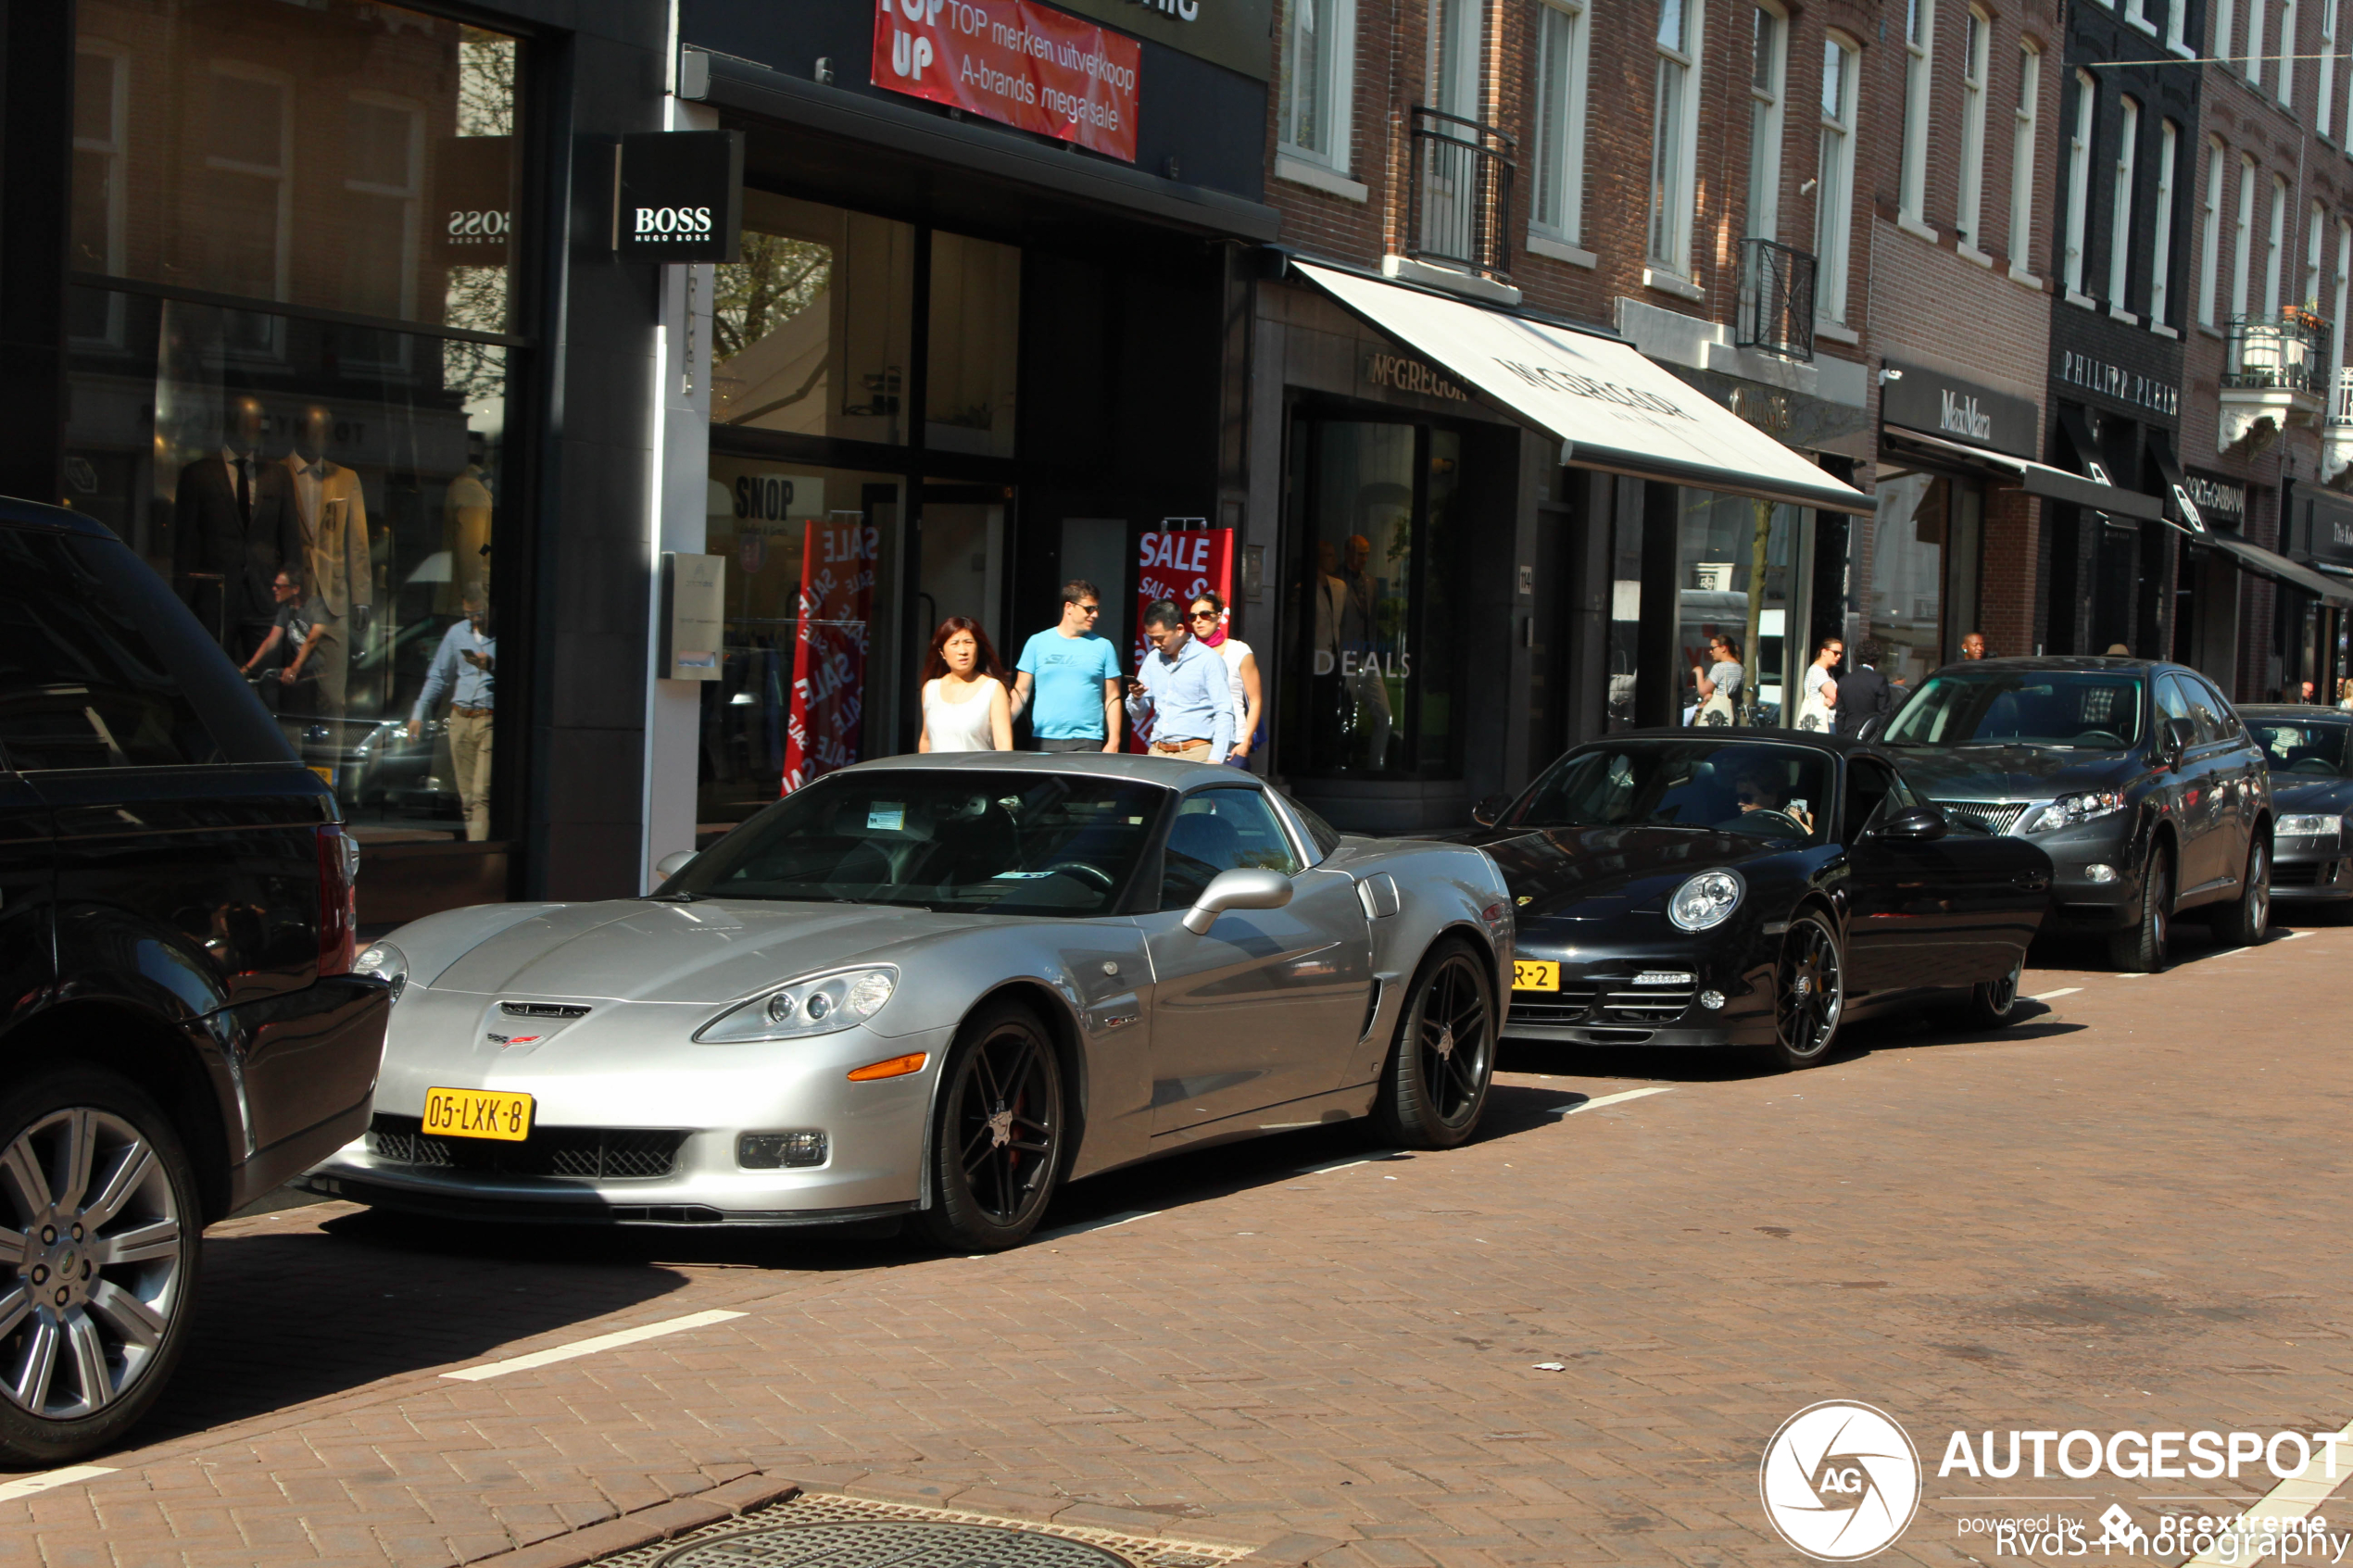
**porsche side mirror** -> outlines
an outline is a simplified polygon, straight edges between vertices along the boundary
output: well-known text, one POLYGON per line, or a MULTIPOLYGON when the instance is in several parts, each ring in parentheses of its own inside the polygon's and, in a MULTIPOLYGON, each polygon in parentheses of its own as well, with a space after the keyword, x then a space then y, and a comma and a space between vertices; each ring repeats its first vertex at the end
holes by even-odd
POLYGON ((1221 872, 1211 881, 1181 922, 1185 928, 1197 935, 1208 934, 1219 914, 1231 909, 1270 909, 1282 908, 1290 902, 1293 891, 1290 879, 1279 872, 1264 869, 1239 868, 1221 872))
POLYGON ((1929 841, 1945 836, 1949 823, 1940 811, 1925 807, 1914 807, 1896 813, 1880 827, 1874 835, 1882 838, 1919 841, 1929 841))
POLYGON ((697 857, 697 851, 682 850, 671 853, 659 860, 654 867, 656 874, 664 881, 674 875, 697 857))
POLYGON ((1493 827, 1512 804, 1513 797, 1507 794, 1498 793, 1483 797, 1472 809, 1471 816, 1475 824, 1480 828, 1493 827))

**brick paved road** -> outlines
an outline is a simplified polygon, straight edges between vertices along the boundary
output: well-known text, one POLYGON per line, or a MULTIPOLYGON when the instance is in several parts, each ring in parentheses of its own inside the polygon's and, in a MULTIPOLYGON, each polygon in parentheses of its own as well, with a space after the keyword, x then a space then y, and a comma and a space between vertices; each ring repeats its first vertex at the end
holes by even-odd
MULTIPOLYGON (((1761 1445, 1793 1411, 1824 1397, 1867 1399, 1904 1420, 1932 1465, 1952 1428, 2339 1427, 2353 1411, 2353 1359, 2345 1337, 2349 929, 2327 928, 2224 955, 2185 933, 2188 962, 2148 978, 2042 969, 2029 989, 2082 988, 1997 1035, 1899 1024, 1855 1033, 1843 1060, 1791 1076, 1657 1052, 1512 1051, 1481 1141, 1465 1150, 1311 1170, 1363 1152, 1335 1131, 1199 1156, 1074 1188, 1052 1223, 1157 1211, 987 1260, 929 1257, 894 1244, 428 1229, 330 1205, 229 1222, 212 1240, 199 1343, 157 1422, 96 1480, 0 1504, 0 1562, 447 1564, 553 1542, 517 1562, 576 1558, 567 1534, 692 1495, 733 1507, 788 1478, 892 1497, 1276 1547, 1266 1558, 1323 1564, 1796 1563, 1762 1521, 1755 1478, 1761 1445), (747 1315, 686 1334, 480 1383, 444 1380, 448 1368, 712 1307, 747 1315), (1583 1098, 1656 1083, 1669 1092, 1565 1116, 1583 1098)), ((1890 1562, 1962 1562, 1955 1524, 1983 1490, 2082 1497, 2100 1482, 1938 1483, 1890 1562)))

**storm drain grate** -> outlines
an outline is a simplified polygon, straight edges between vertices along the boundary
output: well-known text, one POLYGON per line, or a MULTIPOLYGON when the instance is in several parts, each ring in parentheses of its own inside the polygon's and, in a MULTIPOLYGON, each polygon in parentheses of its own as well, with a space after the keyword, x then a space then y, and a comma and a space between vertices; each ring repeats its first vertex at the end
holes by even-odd
POLYGON ((598 1560, 598 1568, 1224 1568, 1247 1553, 1247 1549, 1131 1536, 1101 1530, 1010 1520, 957 1511, 869 1501, 830 1494, 804 1494, 668 1541, 598 1560))

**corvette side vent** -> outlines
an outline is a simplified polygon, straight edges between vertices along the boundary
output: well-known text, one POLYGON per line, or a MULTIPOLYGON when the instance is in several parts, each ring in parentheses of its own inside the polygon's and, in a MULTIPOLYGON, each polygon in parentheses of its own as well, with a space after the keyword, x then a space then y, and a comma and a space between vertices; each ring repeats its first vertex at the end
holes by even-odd
POLYGON ((593 1010, 585 1005, 510 1001, 501 1001, 501 1012, 510 1017, 548 1019, 574 1019, 585 1016, 593 1010))
POLYGON ((1366 1010, 1360 1031, 1360 1040, 1369 1036, 1374 1027, 1385 989, 1384 983, 1377 977, 1371 985, 1366 1010))

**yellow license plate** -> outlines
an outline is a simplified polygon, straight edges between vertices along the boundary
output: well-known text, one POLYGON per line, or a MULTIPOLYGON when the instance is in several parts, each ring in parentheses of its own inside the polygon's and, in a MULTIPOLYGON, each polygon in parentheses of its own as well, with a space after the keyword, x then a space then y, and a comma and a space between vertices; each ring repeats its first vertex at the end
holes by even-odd
POLYGON ((1529 960, 1515 960, 1514 990, 1557 992, 1560 988, 1560 964, 1554 961, 1529 960))
POLYGON ((426 1096, 422 1130, 427 1135, 522 1142, 529 1135, 535 1102, 529 1094, 431 1087, 426 1096))

